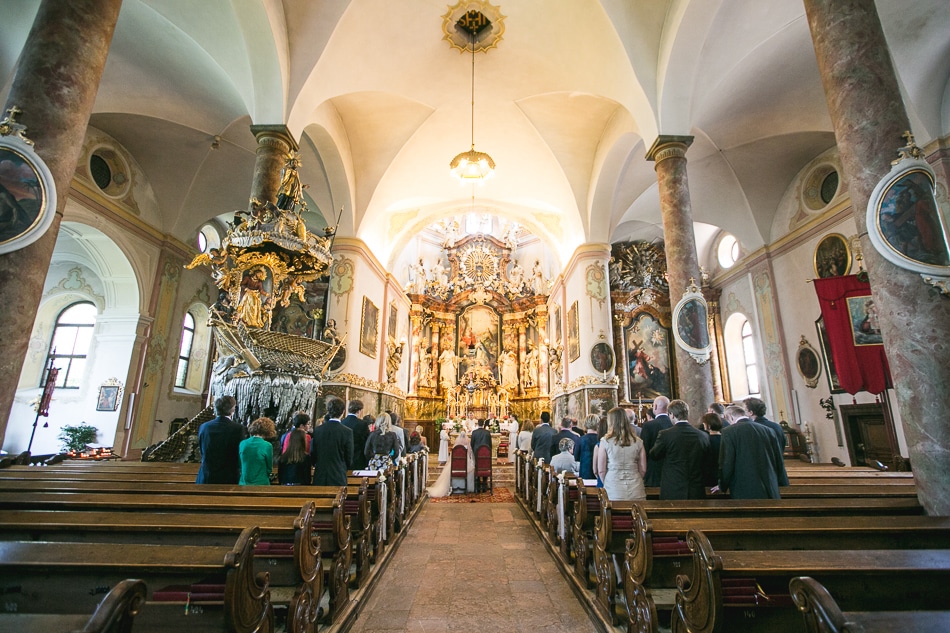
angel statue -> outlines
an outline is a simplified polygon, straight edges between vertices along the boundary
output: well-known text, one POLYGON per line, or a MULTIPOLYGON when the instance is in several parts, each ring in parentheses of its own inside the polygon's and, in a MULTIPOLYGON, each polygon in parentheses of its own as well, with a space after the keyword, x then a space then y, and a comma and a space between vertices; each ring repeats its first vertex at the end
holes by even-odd
POLYGON ((397 343, 394 338, 390 336, 387 345, 389 352, 386 362, 387 383, 392 384, 396 382, 403 352, 404 342, 397 343))

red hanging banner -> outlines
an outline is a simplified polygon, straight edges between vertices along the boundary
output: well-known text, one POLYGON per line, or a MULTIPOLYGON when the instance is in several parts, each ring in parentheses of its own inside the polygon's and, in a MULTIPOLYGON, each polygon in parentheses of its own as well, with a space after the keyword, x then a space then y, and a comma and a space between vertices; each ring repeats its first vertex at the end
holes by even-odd
POLYGON ((871 295, 870 284, 854 275, 815 279, 814 283, 829 340, 830 349, 841 387, 851 395, 864 391, 874 394, 881 394, 891 383, 888 364, 877 320, 877 313, 871 295))

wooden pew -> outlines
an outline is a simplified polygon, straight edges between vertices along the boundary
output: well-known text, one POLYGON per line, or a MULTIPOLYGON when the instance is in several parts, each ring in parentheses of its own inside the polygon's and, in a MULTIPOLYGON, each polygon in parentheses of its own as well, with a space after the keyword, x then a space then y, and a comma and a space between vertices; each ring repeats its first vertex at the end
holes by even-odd
POLYGON ((40 613, 53 614, 95 608, 98 597, 129 576, 142 578, 148 586, 146 603, 136 618, 136 631, 214 631, 229 630, 270 632, 274 630, 274 616, 270 598, 268 574, 255 572, 253 550, 260 537, 258 528, 246 528, 232 547, 214 547, 91 543, 0 542, 0 584, 6 605, 13 605, 18 613, 40 613))
POLYGON ((715 550, 701 531, 691 530, 686 538, 693 555, 689 578, 679 577, 671 631, 743 630, 748 632, 765 631, 773 633, 802 630, 802 621, 788 593, 789 582, 796 576, 812 576, 834 594, 842 609, 849 611, 866 611, 888 604, 905 611, 942 609, 947 607, 946 587, 950 577, 950 550, 805 550, 731 551, 715 550))
MULTIPOLYGON (((302 500, 297 497, 280 497, 225 495, 190 495, 106 493, 68 493, 44 492, 25 494, 14 492, 0 492, 0 506, 8 509, 61 510, 96 510, 108 512, 194 512, 210 515, 233 513, 299 514, 302 500)), ((327 560, 324 570, 328 577, 325 583, 329 591, 330 601, 327 617, 331 622, 347 605, 349 601, 350 566, 352 561, 350 538, 350 522, 343 509, 344 489, 340 488, 336 497, 310 499, 314 505, 313 529, 320 537, 319 553, 327 560)))
MULTIPOLYGON (((52 631, 75 631, 83 633, 130 633, 135 617, 145 600, 146 586, 142 580, 127 579, 118 583, 111 589, 97 606, 91 616, 83 614, 0 613, 0 630, 22 633, 48 633, 52 631)), ((143 630, 140 626, 137 631, 143 630)))
POLYGON ((789 591, 795 604, 803 615, 806 633, 888 633, 901 630, 910 631, 950 631, 950 610, 934 611, 918 611, 876 610, 843 612, 826 588, 810 577, 797 577, 790 580, 789 591))
POLYGON ((294 593, 285 600, 274 600, 275 605, 286 603, 295 630, 308 631, 314 628, 320 614, 318 609, 324 590, 324 576, 318 535, 313 531, 314 503, 310 501, 303 505, 297 517, 275 515, 142 512, 138 513, 83 511, 8 510, 0 514, 0 541, 29 541, 179 545, 218 547, 229 545, 247 526, 258 526, 262 538, 255 547, 254 554, 260 564, 268 569, 271 587, 290 587, 294 593))

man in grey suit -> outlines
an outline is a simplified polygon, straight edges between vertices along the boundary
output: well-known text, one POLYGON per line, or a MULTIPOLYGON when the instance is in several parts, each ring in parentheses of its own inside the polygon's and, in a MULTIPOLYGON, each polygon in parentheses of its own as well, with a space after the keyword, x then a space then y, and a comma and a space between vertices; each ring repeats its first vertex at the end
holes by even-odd
POLYGON ((650 455, 657 459, 663 459, 663 467, 661 472, 660 499, 664 500, 683 499, 700 499, 705 497, 705 489, 703 481, 703 464, 710 447, 709 435, 691 425, 688 420, 688 404, 681 400, 673 400, 668 407, 668 414, 674 426, 660 432, 650 455))
POLYGON ((653 407, 656 417, 644 423, 639 436, 643 442, 647 457, 647 469, 644 479, 644 485, 650 487, 656 487, 660 485, 663 465, 663 460, 651 457, 651 453, 660 432, 671 427, 672 423, 667 414, 667 408, 671 400, 664 396, 658 396, 653 403, 653 407))
POLYGON ((750 420, 746 411, 740 406, 732 405, 726 408, 726 416, 731 423, 728 427, 723 428, 720 452, 719 477, 719 491, 730 492, 733 499, 761 499, 780 498, 779 487, 789 485, 782 461, 782 455, 770 430, 766 427, 750 420))
POLYGON ((352 460, 354 448, 352 431, 341 423, 341 418, 345 408, 344 401, 338 397, 330 395, 326 400, 327 420, 313 431, 311 455, 314 466, 312 485, 331 486, 345 486, 347 482, 347 469, 352 460))

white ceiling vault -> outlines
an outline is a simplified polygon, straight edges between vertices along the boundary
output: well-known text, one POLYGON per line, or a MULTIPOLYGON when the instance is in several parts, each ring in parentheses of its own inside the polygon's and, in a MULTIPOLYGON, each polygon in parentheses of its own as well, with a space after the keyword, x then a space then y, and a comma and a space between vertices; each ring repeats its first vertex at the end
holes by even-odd
MULTIPOLYGON (((694 220, 732 232, 748 250, 768 242, 778 203, 802 167, 835 144, 801 0, 495 0, 506 27, 497 46, 475 57, 475 145, 497 161, 496 177, 475 192, 479 208, 522 223, 540 236, 564 264, 579 244, 659 235, 661 222, 653 166, 643 155, 658 133, 695 136, 687 155, 694 220)), ((470 145, 471 58, 443 40, 442 17, 453 3, 433 0, 124 0, 91 124, 116 138, 135 158, 151 182, 163 213, 161 230, 190 243, 203 221, 246 205, 255 157, 250 124, 286 124, 301 143, 308 194, 330 225, 343 207, 340 234, 362 237, 384 264, 395 261, 394 247, 432 222, 470 208, 472 191, 448 176, 448 161, 470 145), (219 150, 210 148, 215 135, 222 137, 219 150)), ((878 7, 919 144, 947 135, 950 124, 950 29, 947 0, 878 0, 878 7)), ((0 97, 8 91, 38 0, 5 3, 0 29, 0 97)))

